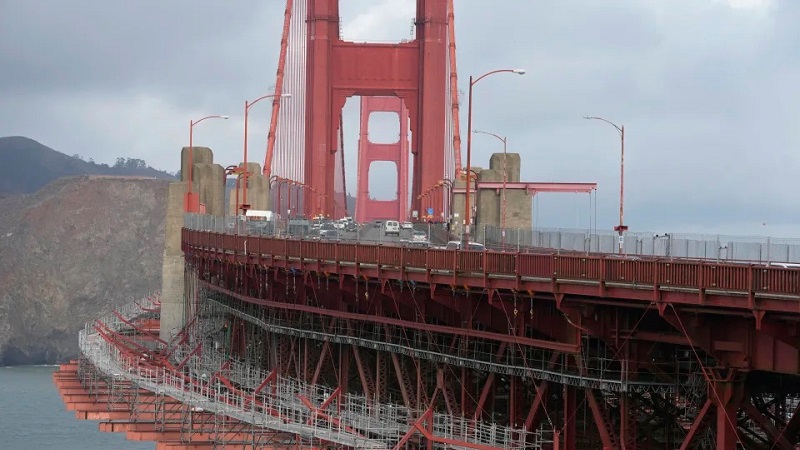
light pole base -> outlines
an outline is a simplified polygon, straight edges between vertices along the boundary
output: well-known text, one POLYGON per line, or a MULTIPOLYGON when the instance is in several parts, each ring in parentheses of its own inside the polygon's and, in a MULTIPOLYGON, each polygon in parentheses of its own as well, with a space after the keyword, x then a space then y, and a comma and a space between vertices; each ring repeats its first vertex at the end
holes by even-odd
POLYGON ((188 213, 201 213, 201 205, 199 201, 199 193, 189 191, 184 194, 184 211, 188 213))

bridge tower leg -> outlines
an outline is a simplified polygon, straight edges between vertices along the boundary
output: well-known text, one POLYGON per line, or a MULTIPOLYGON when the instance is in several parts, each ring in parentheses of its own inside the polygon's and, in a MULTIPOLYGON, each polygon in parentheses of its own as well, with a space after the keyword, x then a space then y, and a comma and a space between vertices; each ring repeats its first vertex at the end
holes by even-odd
MULTIPOLYGON (((434 186, 445 175, 445 154, 448 69, 447 53, 448 39, 448 0, 417 0, 416 40, 395 44, 357 43, 342 41, 339 36, 339 15, 338 0, 307 0, 307 20, 305 154, 305 184, 322 194, 322 214, 335 215, 335 157, 339 141, 339 118, 346 99, 351 96, 395 96, 402 99, 409 112, 412 135, 411 153, 415 156, 412 183, 412 209, 419 209, 417 196, 425 186, 434 186)), ((306 214, 313 215, 313 205, 305 204, 306 214)))
POLYGON ((360 134, 358 148, 358 164, 356 220, 361 223, 371 221, 375 219, 391 219, 402 220, 407 218, 408 212, 409 157, 408 146, 408 110, 401 99, 396 97, 366 97, 361 97, 360 128, 360 134), (369 195, 369 172, 372 163, 378 161, 387 161, 396 163, 398 174, 396 193, 397 197, 393 200, 372 200, 369 195), (399 127, 399 140, 392 143, 375 143, 370 141, 368 132, 370 115, 377 112, 388 112, 397 114, 399 127))
POLYGON ((559 439, 563 449, 575 449, 577 445, 577 425, 578 413, 577 415, 578 405, 577 400, 578 390, 573 386, 563 385, 563 425, 559 439))
POLYGON ((713 398, 716 408, 716 414, 715 418, 716 428, 716 446, 717 450, 735 450, 737 447, 738 436, 737 429, 737 412, 744 398, 744 384, 743 379, 736 378, 735 373, 726 377, 716 377, 710 389, 714 390, 713 398))

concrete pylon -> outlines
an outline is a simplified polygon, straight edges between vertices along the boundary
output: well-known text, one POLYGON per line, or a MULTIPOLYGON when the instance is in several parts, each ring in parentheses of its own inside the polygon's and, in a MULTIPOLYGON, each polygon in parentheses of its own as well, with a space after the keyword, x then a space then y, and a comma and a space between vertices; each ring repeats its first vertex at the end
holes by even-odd
MULTIPOLYGON (((199 202, 205 205, 207 215, 223 216, 225 212, 225 189, 224 184, 225 178, 223 166, 213 163, 213 151, 207 147, 196 147, 191 148, 192 171, 191 175, 193 183, 192 191, 198 193, 199 202)), ((181 151, 181 181, 185 182, 189 181, 190 147, 183 147, 181 151)))
POLYGON ((184 276, 185 264, 184 257, 181 247, 181 229, 184 223, 183 198, 186 191, 187 182, 173 182, 169 184, 166 209, 165 240, 165 247, 163 255, 161 299, 160 338, 164 340, 170 340, 184 325, 184 276))
MULTIPOLYGON (((451 226, 451 232, 459 236, 464 232, 465 209, 466 193, 454 193, 452 200, 452 213, 459 216, 458 217, 454 217, 451 226)), ((458 189, 459 188, 464 189, 466 186, 466 175, 462 177, 456 177, 454 184, 454 188, 458 189)), ((475 183, 471 184, 470 203, 471 207, 476 206, 477 196, 474 190, 475 183)), ((479 175, 482 170, 482 168, 474 166, 470 169, 479 175)), ((474 227, 470 230, 474 231, 474 227)))
POLYGON ((194 181, 194 190, 199 193, 200 202, 205 204, 206 214, 222 217, 225 212, 224 197, 225 199, 225 170, 220 164, 195 164, 193 177, 194 181))
MULTIPOLYGON (((248 176, 247 199, 251 209, 258 210, 267 210, 269 206, 269 198, 270 190, 268 178, 261 173, 261 166, 257 163, 247 163, 248 176)), ((228 215, 237 215, 237 205, 243 204, 243 187, 242 182, 240 182, 238 198, 238 202, 235 188, 230 192, 228 204, 228 215)), ((239 167, 242 167, 243 163, 239 163, 239 167)))
MULTIPOLYGON (((477 214, 475 218, 476 227, 472 234, 478 239, 482 239, 485 226, 497 226, 500 222, 501 197, 497 191, 493 189, 480 189, 477 194, 477 214)), ((501 182, 503 177, 502 171, 494 169, 487 169, 481 171, 478 176, 478 182, 501 182)))
MULTIPOLYGON (((191 154, 192 152, 191 158, 195 164, 213 164, 213 153, 211 149, 207 147, 203 147, 193 146, 191 154)), ((188 181, 189 177, 189 165, 190 157, 189 153, 190 147, 183 147, 181 151, 181 181, 188 181)), ((192 178, 195 178, 194 168, 193 170, 192 178)))
MULTIPOLYGON (((524 190, 506 190, 506 216, 505 225, 507 229, 532 229, 532 201, 531 194, 524 190)), ((506 156, 505 166, 507 171, 507 182, 512 183, 521 181, 521 156, 517 153, 508 153, 506 156)), ((501 178, 493 181, 502 181, 502 173, 504 165, 504 153, 494 153, 490 159, 490 167, 501 174, 501 178)), ((501 226, 502 222, 502 192, 497 192, 498 211, 497 220, 498 221, 492 225, 501 226)))
MULTIPOLYGON (((507 182, 520 182, 521 164, 521 156, 517 153, 507 153, 506 156, 505 166, 507 171, 507 182)), ((490 158, 490 169, 498 171, 502 174, 504 166, 504 153, 493 153, 490 158)))
MULTIPOLYGON (((473 239, 481 239, 484 226, 500 227, 502 223, 502 189, 482 189, 477 194, 472 190, 471 201, 471 206, 477 206, 477 213, 473 210, 473 221, 474 225, 471 232, 473 239)), ((507 170, 506 183, 516 183, 520 181, 521 175, 521 158, 519 153, 495 153, 490 158, 490 169, 472 168, 477 174, 478 182, 488 182, 501 183, 503 179, 503 169, 507 170)), ((506 216, 505 225, 507 229, 530 229, 532 225, 532 207, 531 196, 527 191, 518 189, 506 189, 506 216)), ((459 236, 463 231, 465 198, 465 193, 453 194, 452 211, 460 216, 453 220, 451 231, 459 236)), ((454 187, 462 189, 466 187, 466 178, 455 180, 454 187)))

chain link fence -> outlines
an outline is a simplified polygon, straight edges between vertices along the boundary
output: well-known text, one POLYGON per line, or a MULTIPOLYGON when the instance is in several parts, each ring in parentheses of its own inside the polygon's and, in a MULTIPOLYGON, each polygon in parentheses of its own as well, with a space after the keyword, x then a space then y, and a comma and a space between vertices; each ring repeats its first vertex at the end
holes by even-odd
MULTIPOLYGON (((763 237, 673 233, 658 234, 643 232, 626 232, 623 237, 622 253, 629 255, 734 261, 747 261, 777 263, 800 264, 800 239, 763 237)), ((485 226, 478 230, 477 239, 488 248, 523 251, 534 248, 562 252, 616 254, 619 250, 619 235, 614 231, 575 229, 506 229, 504 234, 500 227, 485 226)))
MULTIPOLYGON (((758 262, 780 264, 800 264, 800 239, 677 233, 626 232, 623 237, 623 254, 656 257, 758 262)), ((488 249, 511 251, 543 250, 555 252, 617 254, 619 247, 619 235, 614 231, 575 229, 504 229, 489 225, 478 228, 472 240, 484 244, 488 249)), ((229 217, 195 214, 185 214, 184 226, 189 229, 234 234, 320 239, 320 235, 311 235, 307 224, 302 226, 289 222, 248 222, 229 217)), ((409 243, 429 245, 440 245, 453 237, 448 237, 448 232, 436 224, 415 224, 415 229, 426 233, 426 242, 411 242, 407 239, 389 239, 379 228, 371 231, 368 225, 362 225, 355 233, 336 232, 335 240, 366 243, 403 245, 409 243)))
POLYGON ((208 231, 231 234, 256 236, 364 243, 365 244, 378 244, 426 247, 432 245, 445 245, 451 236, 442 224, 424 223, 414 223, 411 229, 402 228, 396 236, 388 236, 384 227, 374 222, 354 224, 354 228, 335 228, 332 222, 322 225, 312 220, 300 218, 288 220, 284 219, 262 220, 245 220, 235 217, 221 217, 205 214, 188 213, 184 215, 184 227, 191 230, 208 231))

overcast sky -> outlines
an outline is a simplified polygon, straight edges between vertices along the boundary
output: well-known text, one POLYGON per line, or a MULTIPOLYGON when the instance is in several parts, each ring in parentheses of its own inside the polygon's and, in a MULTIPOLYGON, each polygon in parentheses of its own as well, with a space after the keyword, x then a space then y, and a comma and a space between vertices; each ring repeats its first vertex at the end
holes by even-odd
MULTIPOLYGON (((800 0, 501 0, 455 0, 460 90, 466 91, 467 76, 505 67, 526 68, 526 76, 497 75, 475 86, 474 128, 509 136, 509 150, 523 154, 523 178, 528 181, 598 181, 597 224, 608 229, 617 221, 619 190, 619 137, 613 128, 601 122, 582 120, 583 115, 599 115, 626 127, 626 222, 632 230, 751 234, 800 237, 800 203, 794 183, 800 166, 800 86, 800 0)), ((175 172, 179 167, 179 149, 188 142, 188 120, 208 114, 230 114, 231 120, 205 123, 195 130, 195 144, 213 147, 217 162, 230 165, 241 159, 243 101, 266 94, 274 83, 284 5, 284 0, 188 1, 0 0, 0 135, 25 135, 64 153, 111 163, 119 156, 140 158, 157 168, 175 172)), ((411 38, 414 0, 341 0, 344 37, 356 40, 395 41, 411 38)), ((547 194, 537 197, 537 225, 587 228, 591 214, 587 195, 547 194)), ((262 161, 270 111, 266 104, 252 108, 250 146, 252 158, 262 161)), ((349 191, 354 191, 357 100, 346 105, 349 191)), ((490 137, 475 135, 473 164, 487 166, 489 155, 502 148, 490 137)))

